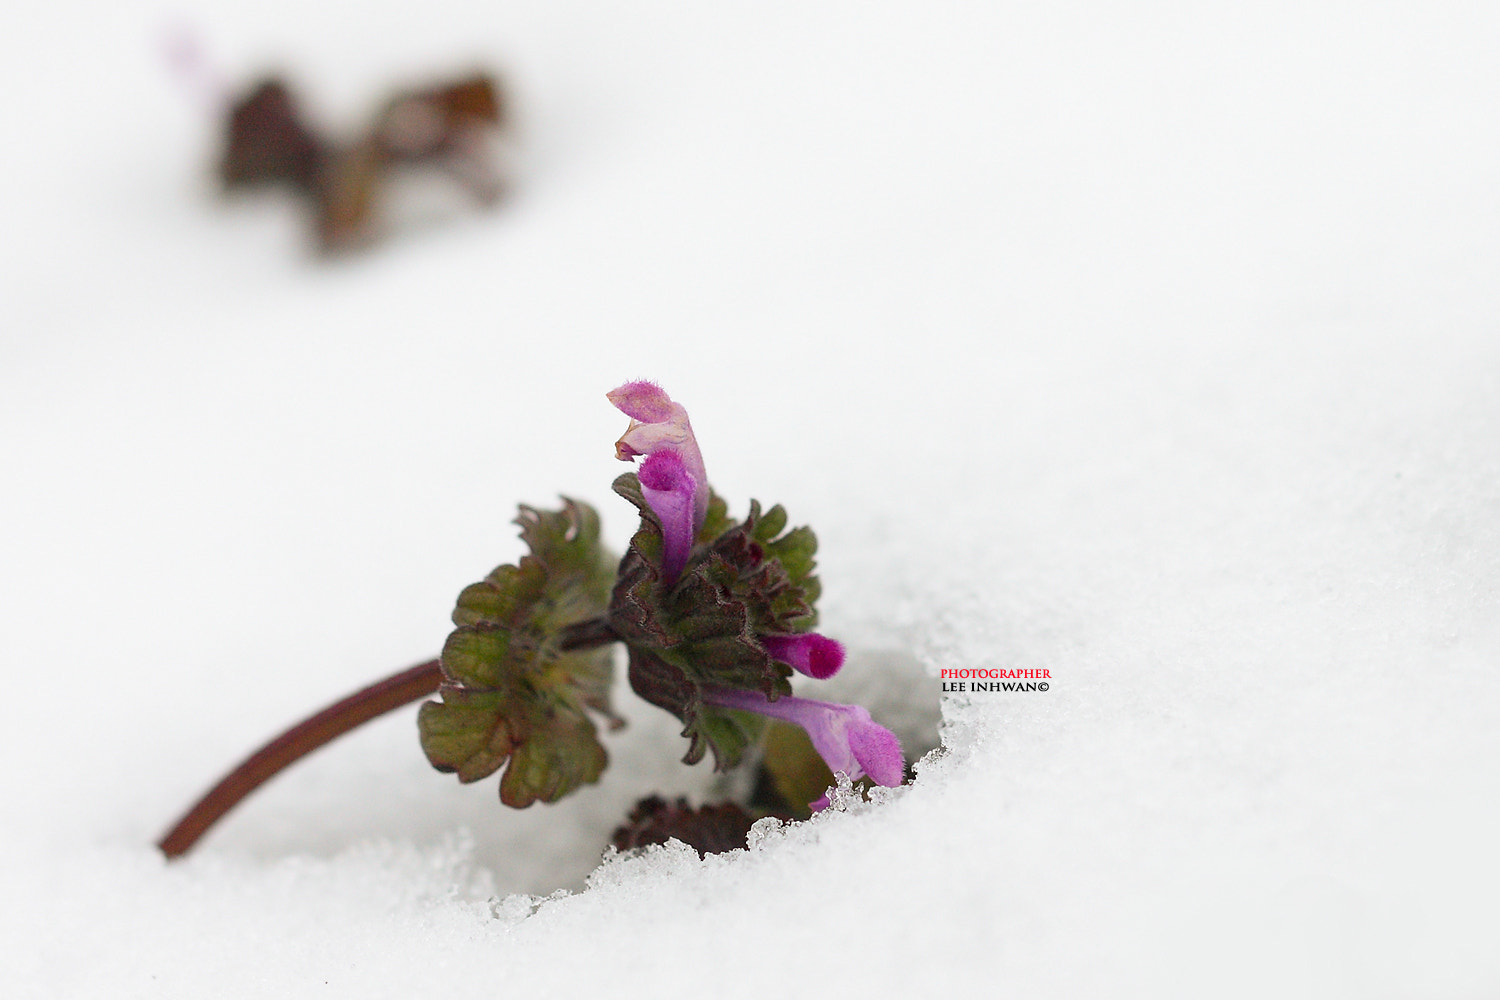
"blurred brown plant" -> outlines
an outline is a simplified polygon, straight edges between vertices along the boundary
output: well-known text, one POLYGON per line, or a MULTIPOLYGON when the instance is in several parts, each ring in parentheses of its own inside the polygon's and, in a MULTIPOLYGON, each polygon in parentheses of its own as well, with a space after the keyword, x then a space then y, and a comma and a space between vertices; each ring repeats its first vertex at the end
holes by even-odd
POLYGON ((492 155, 491 139, 505 124, 504 104, 497 85, 487 74, 479 73, 429 88, 399 90, 389 98, 367 131, 353 142, 341 143, 320 135, 307 125, 290 86, 280 78, 268 76, 230 106, 226 123, 225 149, 217 171, 226 190, 283 184, 309 201, 314 213, 316 238, 321 251, 332 252, 369 244, 378 234, 379 205, 392 172, 408 167, 434 167, 450 175, 482 205, 493 204, 503 189, 492 155))

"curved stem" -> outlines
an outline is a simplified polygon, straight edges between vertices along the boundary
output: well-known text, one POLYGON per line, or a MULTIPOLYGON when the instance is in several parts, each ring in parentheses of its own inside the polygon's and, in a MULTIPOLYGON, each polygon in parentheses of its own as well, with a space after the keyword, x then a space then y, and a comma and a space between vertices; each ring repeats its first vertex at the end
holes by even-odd
MULTIPOLYGON (((440 660, 435 659, 417 665, 364 688, 313 715, 261 747, 207 792, 156 845, 169 860, 187 852, 217 820, 263 783, 304 756, 370 720, 436 692, 442 680, 440 660)), ((595 619, 571 624, 562 630, 559 645, 564 650, 604 645, 618 638, 605 620, 595 619)))
POLYGON ((170 859, 184 854, 220 818, 257 787, 300 758, 367 721, 436 692, 441 680, 440 660, 434 659, 393 675, 352 694, 294 726, 256 751, 204 795, 156 845, 170 859))

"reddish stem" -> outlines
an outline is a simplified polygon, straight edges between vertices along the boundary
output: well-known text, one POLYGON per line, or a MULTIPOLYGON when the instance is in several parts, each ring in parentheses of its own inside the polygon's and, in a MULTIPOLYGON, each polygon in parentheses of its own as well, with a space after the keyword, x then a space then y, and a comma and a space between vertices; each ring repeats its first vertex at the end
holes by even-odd
POLYGON ((440 660, 431 660, 379 681, 318 712, 260 748, 204 795, 157 845, 169 859, 183 855, 220 818, 257 787, 305 755, 371 719, 436 692, 441 680, 440 660))
MULTIPOLYGON (((361 689, 294 726, 256 751, 200 799, 157 844, 169 860, 187 852, 217 820, 272 776, 314 750, 374 718, 436 692, 442 679, 440 660, 432 659, 361 689)), ((588 620, 564 628, 558 646, 564 650, 598 646, 617 640, 615 635, 604 620, 588 620)))

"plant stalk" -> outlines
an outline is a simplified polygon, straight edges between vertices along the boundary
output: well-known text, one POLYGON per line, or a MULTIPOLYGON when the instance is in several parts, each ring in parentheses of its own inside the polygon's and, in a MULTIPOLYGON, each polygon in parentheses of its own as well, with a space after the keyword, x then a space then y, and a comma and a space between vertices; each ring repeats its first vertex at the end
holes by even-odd
MULTIPOLYGON (((440 660, 435 659, 417 665, 361 689, 290 728, 257 750, 199 799, 157 845, 169 860, 187 853, 216 821, 262 784, 304 756, 370 720, 421 699, 437 691, 442 680, 440 660)), ((566 650, 594 647, 618 640, 605 619, 593 619, 566 626, 560 633, 559 649, 566 650)))

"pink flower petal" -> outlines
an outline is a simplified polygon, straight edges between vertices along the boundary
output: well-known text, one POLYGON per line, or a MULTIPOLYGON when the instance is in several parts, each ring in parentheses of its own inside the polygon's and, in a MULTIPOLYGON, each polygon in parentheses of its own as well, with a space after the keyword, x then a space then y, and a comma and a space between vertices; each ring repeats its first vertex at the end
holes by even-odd
POLYGON ((760 637, 761 644, 773 658, 789 665, 799 672, 816 679, 826 679, 836 674, 844 662, 845 652, 843 644, 814 632, 796 635, 765 635, 760 637))
MULTIPOLYGON (((845 705, 786 696, 772 702, 759 692, 714 687, 703 692, 705 703, 761 714, 797 724, 806 731, 814 747, 833 772, 846 774, 852 781, 868 776, 878 784, 890 787, 899 786, 904 776, 904 761, 899 741, 895 735, 872 720, 867 710, 857 705, 845 705)), ((815 811, 827 805, 826 797, 810 804, 815 811)))
POLYGON ((709 499, 708 481, 701 453, 685 409, 674 401, 658 386, 643 380, 624 384, 606 395, 613 404, 632 419, 626 431, 616 443, 616 457, 625 461, 666 451, 676 452, 697 485, 694 503, 694 531, 701 527, 706 517, 709 499))
POLYGON ((638 474, 645 500, 661 522, 663 538, 662 569, 667 583, 675 582, 685 566, 692 549, 695 532, 695 499, 699 488, 679 455, 670 451, 660 451, 649 456, 640 467, 638 474))
POLYGON ((642 380, 627 383, 608 393, 606 398, 628 416, 643 423, 663 423, 672 418, 672 401, 666 392, 654 383, 642 380))

